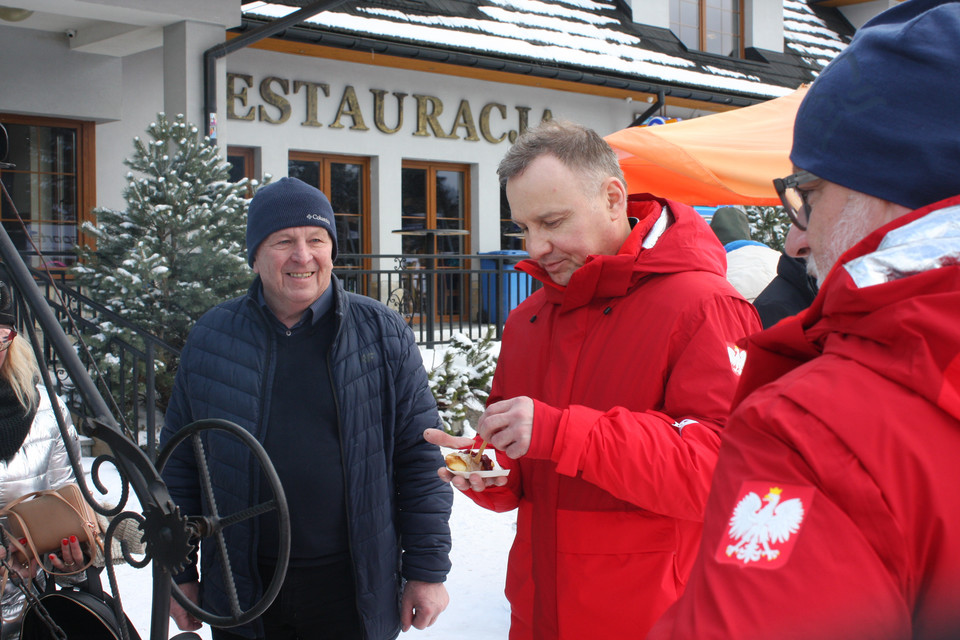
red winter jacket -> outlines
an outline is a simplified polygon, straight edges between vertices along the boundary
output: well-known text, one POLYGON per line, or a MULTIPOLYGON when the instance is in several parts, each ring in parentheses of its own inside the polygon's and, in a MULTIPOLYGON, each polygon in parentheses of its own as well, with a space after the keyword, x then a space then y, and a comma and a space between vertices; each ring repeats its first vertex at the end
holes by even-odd
POLYGON ((872 234, 840 258, 810 309, 751 338, 737 406, 727 427, 708 505, 701 551, 685 594, 650 634, 649 638, 806 639, 960 638, 960 224, 959 196, 904 216, 872 234))
POLYGON ((593 256, 572 276, 566 288, 555 285, 533 260, 517 265, 546 284, 510 313, 489 401, 527 395, 535 400, 533 440, 528 454, 516 462, 499 453, 501 465, 512 468, 508 486, 468 493, 479 505, 501 512, 519 507, 517 535, 509 559, 506 594, 512 606, 511 639, 641 638, 661 613, 681 594, 693 560, 702 527, 702 514, 724 424, 742 364, 735 342, 760 327, 755 309, 726 282, 724 251, 711 230, 691 207, 667 201, 631 199, 630 213, 638 222, 617 256, 593 256), (660 217, 664 203, 676 219, 650 249, 640 246, 660 217))

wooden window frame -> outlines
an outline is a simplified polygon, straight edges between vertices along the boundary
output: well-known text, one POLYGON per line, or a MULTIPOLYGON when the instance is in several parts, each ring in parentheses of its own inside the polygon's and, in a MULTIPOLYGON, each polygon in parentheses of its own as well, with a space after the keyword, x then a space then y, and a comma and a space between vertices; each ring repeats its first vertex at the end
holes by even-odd
MULTIPOLYGON (((243 158, 245 170, 243 176, 252 182, 256 179, 256 171, 255 167, 256 157, 256 150, 254 147, 236 146, 229 145, 226 150, 226 155, 229 161, 229 156, 239 156, 243 158)), ((246 196, 248 199, 253 197, 253 192, 252 188, 248 188, 246 196)))
MULTIPOLYGON (((705 27, 707 14, 707 0, 698 0, 698 18, 699 22, 698 35, 698 51, 712 55, 720 55, 726 57, 732 57, 727 54, 712 54, 706 51, 707 41, 707 31, 705 27)), ((740 60, 744 58, 745 45, 744 41, 745 19, 745 4, 744 0, 735 0, 739 3, 738 12, 738 38, 739 44, 737 50, 737 56, 740 60)), ((678 38, 680 34, 676 34, 678 38)))
MULTIPOLYGON (((50 127, 72 128, 77 131, 76 148, 77 204, 76 220, 77 234, 77 245, 96 248, 96 237, 83 231, 84 223, 89 221, 95 224, 96 220, 92 212, 96 205, 96 126, 94 122, 61 118, 0 113, 0 122, 7 124, 17 124, 50 127)), ((69 269, 50 269, 59 272, 67 271, 69 277, 69 269)))
MULTIPOLYGON (((311 162, 319 163, 320 189, 329 199, 331 195, 331 179, 330 164, 359 164, 362 168, 361 184, 363 204, 363 210, 360 214, 363 222, 362 227, 362 254, 371 254, 371 229, 373 225, 371 207, 371 159, 367 156, 342 155, 318 152, 288 151, 288 161, 311 162)), ((370 259, 364 259, 362 263, 365 270, 370 268, 370 259)))

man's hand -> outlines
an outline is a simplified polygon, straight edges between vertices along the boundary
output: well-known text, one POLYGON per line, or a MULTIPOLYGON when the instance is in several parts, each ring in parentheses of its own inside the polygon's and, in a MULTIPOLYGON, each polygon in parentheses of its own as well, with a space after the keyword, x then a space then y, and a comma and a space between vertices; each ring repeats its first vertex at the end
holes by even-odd
MULTIPOLYGON (((170 603, 170 614, 180 630, 185 631, 195 631, 201 628, 202 623, 190 614, 171 596, 170 603)), ((185 596, 193 603, 199 604, 199 582, 189 582, 179 585, 179 587, 185 596)))
POLYGON ((478 424, 478 434, 493 447, 503 452, 512 459, 517 459, 525 455, 529 450, 532 439, 534 408, 534 401, 525 395, 490 404, 480 418, 478 424))
POLYGON ((438 617, 446 608, 449 602, 449 596, 443 583, 433 583, 418 581, 408 581, 404 586, 401 603, 401 619, 402 629, 405 633, 412 626, 418 629, 422 630, 432 625, 438 617))
MULTIPOLYGON (((452 484, 456 488, 461 491, 466 491, 470 490, 480 492, 490 486, 504 486, 507 482, 507 477, 503 476, 491 478, 482 478, 475 474, 471 474, 469 478, 456 475, 444 466, 438 469, 438 474, 441 479, 452 484)), ((475 443, 474 439, 466 437, 456 437, 438 429, 428 429, 423 433, 426 441, 439 446, 454 449, 464 449, 472 447, 475 443)))

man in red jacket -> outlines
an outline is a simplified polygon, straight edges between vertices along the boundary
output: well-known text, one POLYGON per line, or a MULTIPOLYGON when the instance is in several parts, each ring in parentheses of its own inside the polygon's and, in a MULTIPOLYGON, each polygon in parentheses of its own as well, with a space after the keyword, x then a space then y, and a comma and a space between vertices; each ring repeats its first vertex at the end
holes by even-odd
POLYGON ((724 439, 708 504, 702 546, 685 594, 650 634, 649 638, 816 638, 821 639, 960 638, 960 141, 960 85, 954 80, 960 59, 960 2, 908 0, 871 20, 814 83, 797 113, 791 158, 798 172, 776 184, 801 236, 799 245, 822 285, 811 308, 749 339, 747 363, 724 439), (923 98, 913 102, 904 127, 902 104, 906 95, 923 98))
MULTIPOLYGON (((506 591, 512 610, 510 639, 640 638, 683 590, 701 532, 702 515, 723 427, 744 360, 735 342, 760 328, 756 312, 725 280, 725 252, 711 229, 691 207, 645 195, 629 198, 615 153, 594 131, 570 123, 549 122, 525 132, 498 167, 516 224, 523 230, 530 259, 516 266, 545 284, 509 314, 488 407, 478 424, 478 434, 497 450, 502 465, 512 470, 506 479, 455 478, 444 468, 439 473, 480 505, 499 512, 518 508, 517 535, 509 557, 506 591)), ((429 430, 428 440, 449 446, 467 446, 472 442, 429 430)))

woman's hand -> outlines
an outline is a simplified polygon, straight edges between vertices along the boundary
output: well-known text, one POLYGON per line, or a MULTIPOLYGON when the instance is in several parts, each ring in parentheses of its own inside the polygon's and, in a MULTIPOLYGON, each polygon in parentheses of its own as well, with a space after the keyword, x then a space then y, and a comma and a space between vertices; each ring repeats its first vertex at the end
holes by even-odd
MULTIPOLYGON (((28 581, 33 579, 36 575, 39 568, 38 564, 35 560, 31 559, 27 564, 23 564, 9 553, 7 548, 0 546, 0 559, 6 559, 8 564, 16 571, 23 581, 28 581)), ((20 540, 20 544, 26 546, 27 540, 24 538, 20 540)))
POLYGON ((80 542, 76 536, 72 536, 68 539, 64 538, 61 542, 61 552, 59 556, 56 554, 49 554, 48 558, 54 570, 61 573, 74 573, 80 571, 85 563, 83 551, 80 546, 80 542))

